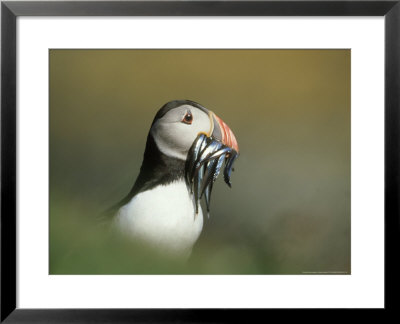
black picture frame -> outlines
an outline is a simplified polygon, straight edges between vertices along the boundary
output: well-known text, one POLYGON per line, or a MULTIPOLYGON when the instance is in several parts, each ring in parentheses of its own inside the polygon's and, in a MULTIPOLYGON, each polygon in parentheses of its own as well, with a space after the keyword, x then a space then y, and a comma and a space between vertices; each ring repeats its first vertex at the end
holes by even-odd
MULTIPOLYGON (((399 281, 396 267, 392 266, 399 253, 400 212, 399 195, 399 173, 400 151, 399 143, 400 105, 400 0, 390 1, 320 1, 315 1, 118 1, 17 1, 1 1, 1 8, 1 318, 1 322, 12 323, 87 323, 91 322, 114 323, 141 322, 232 322, 267 317, 266 312, 277 310, 211 309, 55 309, 16 309, 16 161, 16 43, 17 39, 16 20, 18 16, 384 16, 385 20, 385 306, 384 310, 376 310, 379 317, 384 312, 397 309, 395 298, 399 281)), ((306 312, 297 310, 301 315, 306 312)))

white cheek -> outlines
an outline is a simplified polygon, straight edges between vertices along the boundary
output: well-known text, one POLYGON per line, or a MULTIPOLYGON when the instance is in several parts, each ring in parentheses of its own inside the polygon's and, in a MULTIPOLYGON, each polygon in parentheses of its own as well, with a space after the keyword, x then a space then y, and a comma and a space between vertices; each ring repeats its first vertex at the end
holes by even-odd
POLYGON ((208 132, 209 126, 206 120, 198 120, 195 124, 189 125, 180 122, 174 123, 163 123, 158 121, 152 126, 151 132, 159 150, 165 155, 183 160, 186 160, 188 151, 200 132, 208 132))
POLYGON ((152 128, 151 132, 155 141, 157 146, 161 152, 170 157, 179 158, 177 159, 186 160, 187 153, 188 149, 195 138, 192 133, 190 128, 183 124, 184 128, 177 124, 156 124, 152 128))

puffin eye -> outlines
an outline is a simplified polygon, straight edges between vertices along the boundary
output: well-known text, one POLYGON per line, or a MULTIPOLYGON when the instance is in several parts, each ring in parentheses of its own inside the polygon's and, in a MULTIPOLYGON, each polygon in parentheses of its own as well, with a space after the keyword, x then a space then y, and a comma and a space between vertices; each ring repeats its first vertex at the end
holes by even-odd
POLYGON ((188 113, 187 111, 184 117, 183 116, 182 122, 186 124, 190 124, 188 125, 192 124, 193 118, 193 116, 189 110, 188 113))

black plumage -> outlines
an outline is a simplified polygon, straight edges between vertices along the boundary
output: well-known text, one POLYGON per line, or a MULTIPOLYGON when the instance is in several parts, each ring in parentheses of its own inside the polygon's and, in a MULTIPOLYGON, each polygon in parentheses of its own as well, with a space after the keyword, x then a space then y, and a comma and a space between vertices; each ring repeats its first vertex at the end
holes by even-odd
POLYGON ((158 149, 153 137, 150 133, 147 140, 144 156, 140 172, 131 190, 125 198, 111 208, 112 211, 116 210, 126 204, 136 195, 140 193, 151 189, 159 185, 166 185, 172 182, 184 178, 185 162, 176 158, 166 156, 158 149))

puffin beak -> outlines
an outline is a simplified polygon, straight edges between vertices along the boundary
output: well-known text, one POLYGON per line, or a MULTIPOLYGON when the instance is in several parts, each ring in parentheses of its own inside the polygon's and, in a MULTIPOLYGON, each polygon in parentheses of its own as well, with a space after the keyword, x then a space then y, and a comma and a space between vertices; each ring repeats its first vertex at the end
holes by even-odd
POLYGON ((211 133, 212 137, 213 137, 220 141, 225 145, 233 149, 238 153, 239 153, 239 149, 237 141, 235 136, 232 131, 226 123, 214 113, 210 111, 210 116, 212 126, 213 124, 213 129, 211 133))
POLYGON ((196 215, 197 215, 199 207, 199 203, 204 193, 207 209, 207 213, 209 216, 211 191, 214 183, 221 171, 225 162, 224 172, 224 180, 229 187, 231 187, 230 177, 233 170, 233 165, 239 154, 239 147, 235 136, 227 124, 213 112, 208 111, 210 122, 210 129, 208 133, 200 132, 189 150, 185 166, 185 179, 188 187, 194 198, 196 215))

